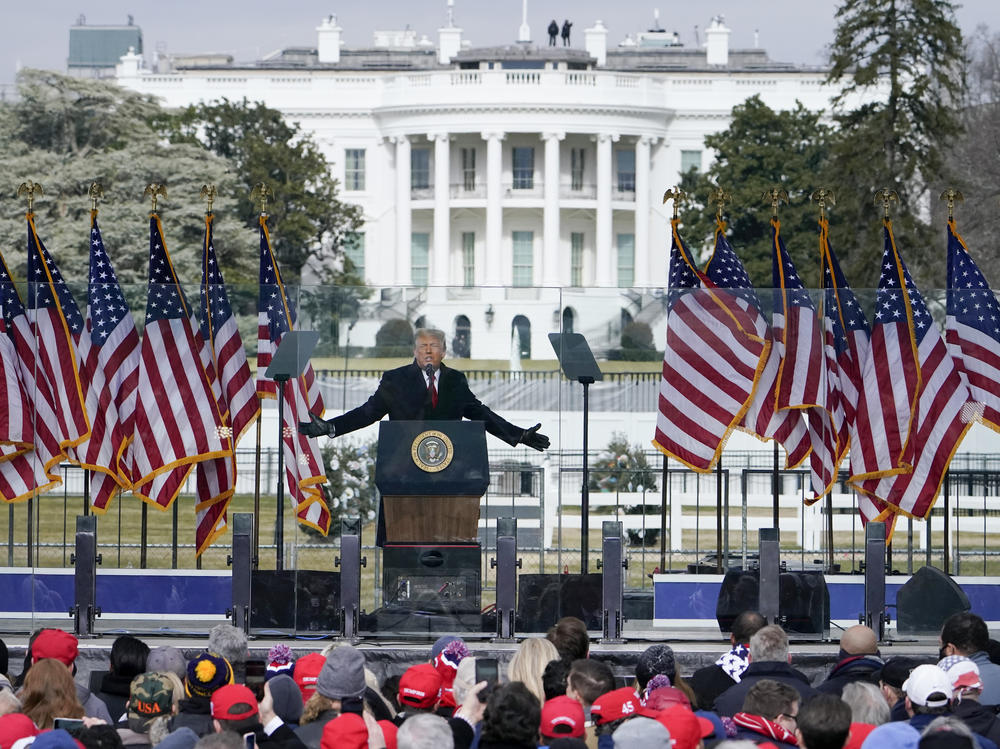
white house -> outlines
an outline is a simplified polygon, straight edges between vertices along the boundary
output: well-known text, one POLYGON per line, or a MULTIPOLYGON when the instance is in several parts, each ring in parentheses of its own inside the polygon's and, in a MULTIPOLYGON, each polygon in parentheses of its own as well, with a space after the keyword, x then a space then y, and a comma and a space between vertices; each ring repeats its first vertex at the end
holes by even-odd
POLYGON ((565 329, 586 333, 596 349, 615 346, 624 322, 640 319, 662 330, 661 295, 642 292, 665 285, 669 227, 662 195, 689 168, 705 169, 713 157, 704 149, 704 135, 726 128, 733 106, 758 93, 771 108, 788 109, 800 100, 808 109, 829 109, 832 92, 824 83, 825 70, 772 61, 763 49, 730 49, 730 31, 719 16, 706 28, 703 48, 684 47, 673 33, 652 30, 609 46, 609 31, 600 20, 584 31, 585 48, 536 46, 523 42, 501 47, 474 48, 451 22, 438 30, 436 43, 413 32, 376 31, 371 48, 345 48, 335 16, 317 26, 315 47, 285 49, 264 59, 243 63, 212 55, 158 60, 151 70, 136 53, 123 56, 116 72, 119 84, 160 97, 168 107, 220 99, 260 101, 284 113, 317 139, 342 183, 344 198, 363 207, 365 224, 349 251, 370 286, 383 287, 367 317, 352 333, 352 341, 363 343, 388 316, 401 315, 443 327, 452 337, 453 355, 505 359, 551 351, 544 334, 565 329))

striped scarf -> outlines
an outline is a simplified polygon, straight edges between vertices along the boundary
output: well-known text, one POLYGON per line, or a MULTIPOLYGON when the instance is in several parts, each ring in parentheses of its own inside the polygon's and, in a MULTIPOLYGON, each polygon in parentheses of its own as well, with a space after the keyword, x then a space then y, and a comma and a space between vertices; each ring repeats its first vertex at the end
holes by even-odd
POLYGON ((740 712, 733 715, 733 722, 737 725, 759 734, 788 744, 797 745, 796 737, 782 726, 761 716, 740 712))

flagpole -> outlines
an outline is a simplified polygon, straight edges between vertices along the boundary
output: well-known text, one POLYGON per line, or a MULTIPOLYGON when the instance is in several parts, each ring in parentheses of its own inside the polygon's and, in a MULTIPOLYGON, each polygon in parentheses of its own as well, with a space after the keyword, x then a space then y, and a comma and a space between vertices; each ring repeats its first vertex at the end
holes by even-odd
POLYGON ((723 517, 722 509, 723 499, 723 486, 722 457, 721 452, 716 467, 717 514, 717 526, 716 530, 717 552, 717 574, 721 574, 724 572, 723 553, 723 535, 722 531, 723 517))
POLYGON ((262 415, 257 419, 256 428, 255 467, 254 500, 254 510, 253 514, 256 521, 253 524, 253 549, 252 568, 257 570, 259 563, 259 533, 261 512, 260 503, 261 459, 262 425, 262 415))

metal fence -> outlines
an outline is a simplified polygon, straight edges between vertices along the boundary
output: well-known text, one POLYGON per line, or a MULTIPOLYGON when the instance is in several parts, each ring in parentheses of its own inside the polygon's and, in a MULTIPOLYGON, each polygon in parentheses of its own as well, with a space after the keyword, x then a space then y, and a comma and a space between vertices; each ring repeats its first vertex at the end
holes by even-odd
MULTIPOLYGON (((621 523, 630 560, 627 587, 634 590, 650 589, 655 571, 714 572, 720 559, 727 565, 744 563, 756 553, 758 530, 779 523, 783 558, 791 565, 857 573, 863 558, 864 535, 855 498, 843 481, 822 501, 807 505, 808 471, 775 470, 770 452, 726 453, 723 467, 713 474, 697 474, 654 452, 631 456, 645 460, 639 489, 624 480, 637 474, 635 466, 618 469, 598 468, 603 483, 617 485, 611 492, 592 486, 589 492, 589 552, 591 573, 600 554, 601 523, 610 519, 621 523)), ((521 572, 580 572, 582 535, 582 454, 578 451, 528 455, 524 450, 506 450, 492 456, 490 489, 482 499, 479 538, 482 546, 484 606, 497 582, 490 561, 496 554, 496 525, 498 518, 516 517, 521 572)), ((907 574, 928 563, 958 575, 993 575, 1000 571, 1000 457, 989 454, 958 454, 940 498, 928 521, 899 520, 891 544, 890 568, 907 574)), ((159 513, 125 494, 98 521, 98 544, 105 568, 226 570, 228 535, 196 559, 193 542, 194 514, 192 494, 186 490, 168 511, 159 513)), ((6 567, 69 567, 74 543, 75 516, 89 512, 82 495, 82 470, 66 465, 61 490, 9 507, 0 516, 0 536, 7 539, 6 567)), ((286 568, 332 570, 340 545, 335 531, 327 538, 297 529, 288 531, 283 551, 286 568)), ((273 494, 262 496, 257 512, 260 569, 273 569, 276 550, 273 532, 276 509, 273 494)), ((364 517, 362 537, 370 561, 364 588, 365 604, 377 607, 380 597, 380 551, 374 547, 374 520, 364 517)), ((229 512, 254 512, 252 492, 240 492, 234 499, 229 512)), ((276 477, 276 450, 262 451, 262 475, 276 477)), ((593 451, 589 460, 592 468, 606 458, 606 451, 593 451)), ((240 451, 240 465, 250 466, 254 453, 240 451)), ((286 506, 285 528, 294 528, 293 512, 286 506)))

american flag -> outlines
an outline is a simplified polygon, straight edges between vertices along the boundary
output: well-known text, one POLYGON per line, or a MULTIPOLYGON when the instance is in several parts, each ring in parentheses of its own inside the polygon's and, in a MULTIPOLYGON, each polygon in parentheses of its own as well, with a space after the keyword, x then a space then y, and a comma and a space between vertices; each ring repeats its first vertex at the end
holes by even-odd
POLYGON ((85 327, 84 319, 56 265, 38 237, 32 214, 28 214, 27 252, 28 300, 26 311, 36 343, 36 364, 38 376, 47 380, 61 445, 65 449, 81 444, 91 433, 79 371, 79 354, 77 345, 85 327))
MULTIPOLYGON (((324 407, 312 367, 308 365, 303 375, 289 381, 284 388, 284 421, 282 429, 285 468, 289 495, 295 505, 296 516, 300 522, 327 534, 331 517, 319 485, 327 482, 317 440, 308 438, 298 433, 297 422, 309 420, 308 413, 323 415, 324 407)), ((293 329, 295 322, 295 309, 285 290, 271 245, 265 215, 260 216, 260 288, 258 324, 257 390, 259 397, 276 398, 276 382, 265 377, 265 372, 284 334, 293 329)))
POLYGON ((61 484, 61 479, 56 468, 66 456, 62 448, 48 383, 36 366, 35 341, 23 303, 4 260, 0 255, 0 299, 3 332, 0 353, 3 359, 5 396, 2 404, 5 411, 6 432, 0 452, 0 497, 9 502, 25 500, 61 484))
POLYGON ((890 221, 885 221, 886 255, 883 260, 884 295, 881 279, 877 301, 871 360, 879 354, 876 345, 880 314, 886 318, 883 326, 909 324, 917 359, 915 402, 899 459, 900 470, 864 482, 863 487, 871 495, 888 503, 889 511, 925 519, 935 502, 952 456, 971 424, 970 396, 920 293, 911 278, 896 247, 890 221), (897 278, 901 278, 901 285, 891 288, 897 278), (893 318, 902 322, 892 324, 893 318))
POLYGON ((88 300, 85 330, 80 340, 81 378, 85 393, 87 409, 92 421, 90 438, 73 450, 73 457, 90 472, 90 501, 95 511, 104 512, 115 495, 132 486, 128 449, 133 439, 139 368, 139 338, 134 321, 103 242, 95 210, 91 215, 88 300))
MULTIPOLYGON (((223 418, 231 434, 230 440, 233 448, 260 413, 260 406, 244 347, 225 287, 222 273, 218 263, 212 235, 212 214, 206 216, 201 290, 201 336, 208 347, 214 370, 218 375, 223 418)), ((227 525, 226 510, 235 485, 236 469, 235 452, 233 459, 199 463, 197 472, 199 496, 226 497, 207 506, 198 505, 196 539, 199 554, 223 532, 227 525)))
MULTIPOLYGON (((851 435, 854 430, 860 394, 863 388, 862 367, 869 354, 871 336, 867 317, 843 273, 837 257, 829 243, 829 225, 824 217, 820 222, 820 250, 822 258, 824 290, 823 317, 827 366, 831 381, 830 400, 839 447, 835 465, 839 467, 851 443, 851 435)), ((885 509, 884 503, 875 504, 868 495, 858 494, 859 511, 864 523, 879 516, 885 509)))
MULTIPOLYGON (((150 217, 150 249, 149 282, 145 325, 141 351, 133 458, 134 483, 133 492, 142 499, 163 509, 171 505, 192 468, 197 463, 219 459, 230 460, 232 455, 228 434, 213 387, 214 374, 208 353, 174 270, 162 237, 162 227, 157 215, 150 217)), ((198 495, 197 506, 218 501, 217 497, 198 495)))
POLYGON ((759 298, 742 263, 736 255, 725 236, 725 223, 718 222, 715 233, 715 250, 704 272, 713 283, 729 292, 751 321, 753 334, 767 342, 768 350, 758 372, 756 386, 742 422, 743 428, 762 439, 776 439, 786 450, 786 468, 792 468, 800 464, 808 457, 810 448, 808 431, 800 413, 794 410, 778 411, 776 407, 780 355, 774 344, 771 329, 763 313, 759 298))
POLYGON ((951 356, 968 385, 976 417, 989 427, 1000 432, 1000 306, 955 226, 954 221, 948 221, 948 277, 946 339, 951 356))
POLYGON ((920 370, 911 297, 906 291, 912 286, 908 273, 896 249, 887 223, 884 232, 884 250, 876 298, 869 355, 862 365, 862 387, 859 395, 857 416, 851 438, 851 484, 873 497, 877 505, 885 499, 874 490, 880 478, 911 470, 912 466, 905 464, 903 451, 915 415, 917 392, 920 382, 920 370))
POLYGON ((808 501, 813 502, 829 491, 836 479, 838 440, 830 408, 831 379, 828 373, 823 339, 815 306, 801 280, 781 238, 779 221, 772 218, 772 267, 774 302, 772 330, 781 361, 776 389, 776 405, 779 410, 792 409, 801 411, 805 417, 811 447, 810 470, 813 495, 808 501))
POLYGON ((678 460, 697 471, 710 472, 720 456, 730 432, 740 420, 753 391, 758 367, 767 352, 767 343, 754 331, 752 318, 728 291, 718 289, 696 266, 678 231, 678 219, 672 220, 672 236, 667 303, 667 331, 655 433, 653 444, 668 456, 678 460))

